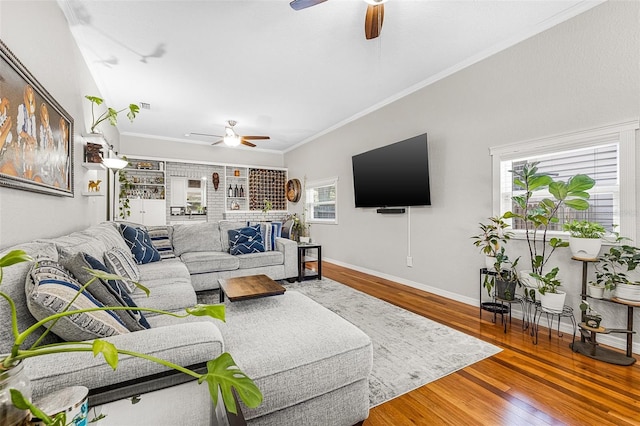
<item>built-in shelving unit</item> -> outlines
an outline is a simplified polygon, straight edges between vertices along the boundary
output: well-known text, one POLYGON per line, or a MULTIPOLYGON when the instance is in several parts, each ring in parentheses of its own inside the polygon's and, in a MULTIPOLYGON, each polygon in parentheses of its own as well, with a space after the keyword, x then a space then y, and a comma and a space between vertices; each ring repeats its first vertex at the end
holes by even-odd
POLYGON ((248 186, 248 175, 249 169, 245 167, 227 166, 225 168, 225 209, 228 211, 245 211, 249 209, 248 197, 249 193, 248 186))

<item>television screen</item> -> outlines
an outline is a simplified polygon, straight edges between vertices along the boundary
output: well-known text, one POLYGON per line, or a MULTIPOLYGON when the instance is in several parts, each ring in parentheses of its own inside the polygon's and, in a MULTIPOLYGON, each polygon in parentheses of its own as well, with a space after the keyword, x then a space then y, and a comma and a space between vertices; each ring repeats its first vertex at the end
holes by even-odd
POLYGON ((427 133, 409 139, 353 156, 352 160, 354 184, 355 202, 355 207, 392 207, 426 205, 431 205, 430 194, 427 141, 427 133))

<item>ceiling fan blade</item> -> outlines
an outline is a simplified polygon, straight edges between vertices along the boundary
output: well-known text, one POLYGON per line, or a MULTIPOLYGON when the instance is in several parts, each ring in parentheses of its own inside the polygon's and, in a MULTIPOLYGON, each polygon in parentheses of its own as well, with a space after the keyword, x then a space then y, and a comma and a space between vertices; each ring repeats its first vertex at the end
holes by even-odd
POLYGON ((247 141, 243 139, 241 139, 241 144, 251 147, 256 147, 256 145, 252 143, 247 141))
POLYGON ((225 140, 221 139, 213 143, 211 144, 213 145, 217 145, 224 142, 224 141, 225 140))
POLYGON ((192 132, 188 134, 191 135, 203 136, 212 137, 223 137, 220 135, 208 134, 193 132, 192 132))
POLYGON ((242 139, 245 140, 267 140, 271 138, 268 136, 242 136, 242 139))
POLYGON ((295 10, 299 10, 314 6, 323 2, 327 0, 294 0, 290 2, 290 6, 295 10))
POLYGON ((367 40, 373 39, 378 37, 382 29, 383 22, 384 16, 384 4, 379 4, 377 5, 368 5, 365 18, 365 35, 367 40))

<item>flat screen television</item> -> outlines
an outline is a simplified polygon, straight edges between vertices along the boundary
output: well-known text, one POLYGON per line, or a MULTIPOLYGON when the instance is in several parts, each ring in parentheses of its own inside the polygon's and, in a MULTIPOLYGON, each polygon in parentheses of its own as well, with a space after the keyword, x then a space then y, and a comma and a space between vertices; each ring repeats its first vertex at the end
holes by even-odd
POLYGON ((391 207, 431 205, 430 194, 427 139, 427 133, 415 137, 353 156, 352 160, 354 184, 355 207, 391 207))

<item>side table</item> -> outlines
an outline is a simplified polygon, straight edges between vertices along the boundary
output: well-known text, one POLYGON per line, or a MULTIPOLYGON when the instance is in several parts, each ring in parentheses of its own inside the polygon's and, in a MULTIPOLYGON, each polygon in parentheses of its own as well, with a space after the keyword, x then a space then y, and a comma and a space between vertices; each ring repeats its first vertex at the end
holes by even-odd
POLYGON ((305 280, 316 279, 322 279, 322 262, 321 245, 310 243, 299 243, 298 248, 298 281, 301 282, 305 280), (317 272, 306 269, 306 262, 317 262, 317 272), (307 250, 317 250, 317 258, 307 258, 307 250))

